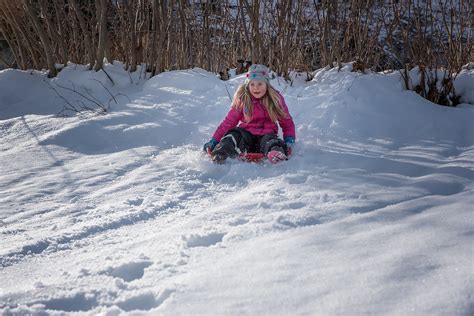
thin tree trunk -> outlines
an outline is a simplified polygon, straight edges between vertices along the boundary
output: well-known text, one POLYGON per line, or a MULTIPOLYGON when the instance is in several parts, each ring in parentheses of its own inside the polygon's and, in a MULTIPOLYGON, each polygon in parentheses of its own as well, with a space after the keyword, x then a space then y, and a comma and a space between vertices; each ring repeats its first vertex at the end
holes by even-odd
POLYGON ((166 31, 167 36, 166 39, 166 49, 167 53, 166 60, 166 68, 173 69, 177 69, 177 47, 179 40, 177 33, 177 22, 176 17, 172 14, 175 7, 175 1, 171 0, 168 6, 167 15, 167 19, 168 21, 166 31))
MULTIPOLYGON (((255 51, 254 44, 250 36, 247 26, 246 19, 245 21, 246 16, 243 10, 243 8, 244 4, 246 8, 248 13, 250 13, 250 8, 249 4, 247 0, 238 0, 240 1, 239 5, 239 9, 241 14, 242 28, 244 30, 245 38, 245 43, 249 45, 250 47, 250 56, 253 62, 255 62, 254 61, 256 57, 255 51)), ((247 57, 249 56, 244 56, 247 57)))
POLYGON ((61 42, 62 40, 60 36, 54 26, 54 24, 51 20, 52 14, 48 14, 48 9, 47 4, 45 0, 39 0, 38 3, 40 7, 40 13, 43 17, 45 24, 47 32, 47 36, 51 39, 53 53, 57 56, 60 62, 64 61, 65 56, 63 56, 63 51, 61 48, 61 42), (59 46, 59 50, 55 48, 59 46))
POLYGON ((11 7, 12 3, 8 2, 3 5, 3 11, 5 15, 6 21, 8 17, 10 17, 9 22, 10 25, 17 42, 19 55, 22 61, 21 63, 25 69, 27 68, 29 63, 24 54, 23 42, 31 57, 32 61, 31 66, 36 69, 40 68, 41 64, 34 47, 30 44, 33 42, 26 33, 24 29, 24 25, 20 24, 17 18, 17 15, 13 13, 13 11, 11 7))
POLYGON ((160 4, 159 0, 154 0, 153 3, 153 14, 151 23, 152 37, 152 41, 151 45, 152 45, 150 60, 151 73, 151 77, 155 75, 157 70, 157 62, 156 64, 157 56, 157 52, 159 43, 158 34, 159 36, 158 31, 160 28, 160 16, 159 12, 160 8, 160 4))
POLYGON ((128 0, 123 0, 124 7, 127 12, 128 18, 130 25, 130 42, 129 44, 131 49, 130 51, 131 57, 130 68, 130 72, 135 72, 137 68, 137 47, 138 47, 137 43, 136 30, 137 30, 136 25, 137 22, 133 14, 133 6, 130 6, 128 0))
POLYGON ((90 70, 94 66, 95 60, 95 55, 96 57, 95 51, 90 33, 88 29, 87 30, 87 25, 82 12, 78 4, 77 0, 68 0, 70 4, 71 4, 73 8, 80 25, 82 32, 85 37, 85 46, 87 50, 89 67, 90 70))
POLYGON ((31 3, 27 0, 23 0, 23 3, 28 14, 34 25, 36 31, 41 40, 46 57, 47 61, 47 65, 49 69, 48 78, 57 77, 57 71, 55 67, 54 59, 52 50, 50 42, 39 19, 38 19, 36 11, 31 3))
MULTIPOLYGON (((69 59, 74 63, 79 63, 83 62, 87 64, 90 51, 88 51, 86 42, 81 35, 85 36, 78 22, 77 16, 75 10, 71 9, 69 13, 70 14, 69 18, 71 19, 71 26, 68 34, 70 38, 71 43, 80 43, 79 45, 75 45, 71 48, 70 55, 69 59)), ((89 71, 94 64, 89 63, 88 69, 89 67, 89 71)), ((93 62, 96 60, 94 58, 93 62)))
POLYGON ((99 42, 97 50, 97 58, 96 63, 93 70, 98 71, 103 69, 103 62, 105 55, 107 47, 107 0, 96 0, 96 5, 101 7, 97 9, 100 13, 99 24, 99 42))
POLYGON ((63 63, 66 67, 69 58, 68 54, 67 45, 67 37, 62 25, 62 21, 61 17, 64 12, 60 12, 60 9, 57 0, 54 0, 53 2, 56 14, 56 18, 58 30, 59 37, 58 39, 61 51, 62 58, 61 63, 63 63))
POLYGON ((14 57, 15 61, 19 68, 23 70, 26 69, 25 64, 24 66, 23 61, 19 56, 19 51, 17 54, 16 49, 17 49, 13 43, 12 39, 9 37, 9 33, 6 29, 6 23, 1 20, 0 21, 0 33, 4 35, 3 36, 10 48, 14 57))
POLYGON ((186 12, 186 5, 187 1, 185 0, 181 0, 179 6, 179 12, 181 27, 180 32, 181 30, 181 44, 178 61, 178 67, 182 69, 183 68, 187 67, 186 59, 189 48, 188 41, 189 43, 188 32, 188 24, 186 23, 187 19, 186 12))

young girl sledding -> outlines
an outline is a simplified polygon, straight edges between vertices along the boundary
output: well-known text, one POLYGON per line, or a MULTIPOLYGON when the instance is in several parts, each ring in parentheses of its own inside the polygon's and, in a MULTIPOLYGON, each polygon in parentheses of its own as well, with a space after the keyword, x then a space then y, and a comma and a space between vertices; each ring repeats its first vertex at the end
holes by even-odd
POLYGON ((204 151, 210 152, 214 162, 222 163, 228 158, 237 158, 241 153, 252 152, 258 152, 267 157, 270 162, 275 163, 288 159, 291 152, 291 147, 295 141, 295 125, 282 95, 272 87, 269 81, 269 69, 263 65, 255 64, 250 67, 246 80, 235 92, 230 110, 224 119, 217 128, 211 140, 204 145, 204 151), (278 124, 282 129, 284 141, 278 138, 278 124))

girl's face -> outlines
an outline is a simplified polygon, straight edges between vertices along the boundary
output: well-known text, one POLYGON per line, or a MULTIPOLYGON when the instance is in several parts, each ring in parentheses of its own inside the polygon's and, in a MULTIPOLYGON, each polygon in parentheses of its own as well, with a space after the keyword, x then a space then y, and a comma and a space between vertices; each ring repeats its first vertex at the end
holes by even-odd
POLYGON ((263 81, 262 81, 253 80, 249 82, 249 90, 251 94, 254 98, 260 99, 261 98, 266 94, 267 90, 267 84, 263 81))

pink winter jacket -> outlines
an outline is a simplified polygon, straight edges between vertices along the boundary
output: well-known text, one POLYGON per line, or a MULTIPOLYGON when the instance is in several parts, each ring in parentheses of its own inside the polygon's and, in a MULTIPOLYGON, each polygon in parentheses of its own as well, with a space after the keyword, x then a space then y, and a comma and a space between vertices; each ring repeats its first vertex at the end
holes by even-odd
MULTIPOLYGON (((238 110, 232 107, 224 119, 220 124, 212 137, 218 141, 231 129, 238 126, 247 130, 254 135, 258 135, 259 136, 272 133, 278 134, 278 125, 271 120, 261 100, 252 97, 253 109, 253 114, 250 121, 245 121, 243 110, 244 109, 238 110)), ((284 138, 290 136, 296 139, 295 126, 292 118, 289 112, 283 96, 280 95, 280 103, 287 116, 278 120, 279 125, 282 129, 284 138)))

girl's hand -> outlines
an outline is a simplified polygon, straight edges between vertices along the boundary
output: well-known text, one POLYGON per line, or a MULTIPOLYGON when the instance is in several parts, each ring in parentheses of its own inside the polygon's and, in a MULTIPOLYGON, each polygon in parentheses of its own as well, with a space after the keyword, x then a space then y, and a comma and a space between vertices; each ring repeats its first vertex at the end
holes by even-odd
POLYGON ((284 138, 284 140, 287 145, 291 145, 295 143, 295 139, 293 137, 289 136, 288 136, 284 138))
POLYGON ((295 143, 295 139, 293 137, 289 136, 288 136, 284 138, 285 143, 287 147, 287 150, 288 156, 291 156, 293 152, 293 147, 295 143))
POLYGON ((204 144, 203 149, 204 151, 209 153, 212 152, 212 151, 218 143, 218 141, 213 138, 210 141, 204 144))

